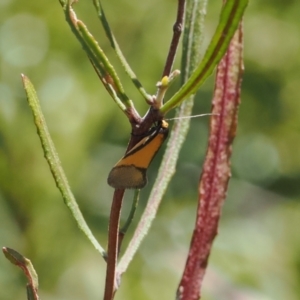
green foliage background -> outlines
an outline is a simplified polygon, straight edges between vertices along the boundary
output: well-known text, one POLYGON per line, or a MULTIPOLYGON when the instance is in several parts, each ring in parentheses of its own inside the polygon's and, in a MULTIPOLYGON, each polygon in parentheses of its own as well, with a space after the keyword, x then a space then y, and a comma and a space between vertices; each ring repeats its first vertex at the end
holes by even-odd
MULTIPOLYGON (((105 246, 109 211, 113 191, 106 183, 107 174, 116 161, 123 155, 130 132, 130 125, 105 91, 65 21, 58 1, 25 1, 1 0, 0 8, 0 245, 14 248, 32 260, 40 277, 40 295, 42 299, 99 299, 103 292, 105 264, 79 231, 64 206, 44 158, 20 80, 20 73, 27 74, 36 87, 47 122, 74 193, 87 220, 101 244, 105 246)), ((233 173, 217 239, 215 243, 204 285, 204 298, 223 300, 241 299, 266 300, 299 299, 300 289, 300 141, 299 95, 300 77, 299 1, 251 1, 245 17, 245 68, 238 134, 234 145, 232 163, 233 173)), ((116 299, 173 299, 183 268, 194 222, 197 196, 197 184, 207 140, 207 118, 192 119, 190 132, 179 159, 177 172, 168 190, 154 225, 123 280, 116 299)), ((103 1, 107 16, 123 51, 149 93, 155 93, 155 84, 160 78, 170 39, 176 10, 175 1, 103 1)), ((25 280, 23 274, 1 256, 0 261, 0 299, 25 299, 25 280)), ((117 62, 98 21, 91 2, 81 0, 75 7, 79 17, 85 22, 117 67, 117 62)), ((212 77, 198 93, 194 111, 199 114, 209 112, 213 83, 212 77)), ((205 42, 209 41, 217 22, 221 1, 211 1, 208 7, 205 42)), ((146 112, 147 106, 118 66, 126 90, 141 113, 146 112)), ((149 170, 149 185, 142 192, 138 216, 142 211, 159 164, 158 157, 149 170)), ((130 191, 123 215, 128 211, 132 195, 130 191)))

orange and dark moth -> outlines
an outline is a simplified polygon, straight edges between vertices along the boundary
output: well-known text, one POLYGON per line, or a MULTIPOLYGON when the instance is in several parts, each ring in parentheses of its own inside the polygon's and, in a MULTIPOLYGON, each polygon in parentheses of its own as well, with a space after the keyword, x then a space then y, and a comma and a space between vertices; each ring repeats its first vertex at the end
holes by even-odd
POLYGON ((157 125, 150 129, 147 135, 131 149, 129 150, 121 160, 117 162, 110 172, 107 180, 108 184, 114 188, 119 189, 140 189, 144 187, 147 183, 147 177, 146 173, 149 166, 158 151, 167 137, 168 133, 168 123, 164 120, 157 122, 157 125))

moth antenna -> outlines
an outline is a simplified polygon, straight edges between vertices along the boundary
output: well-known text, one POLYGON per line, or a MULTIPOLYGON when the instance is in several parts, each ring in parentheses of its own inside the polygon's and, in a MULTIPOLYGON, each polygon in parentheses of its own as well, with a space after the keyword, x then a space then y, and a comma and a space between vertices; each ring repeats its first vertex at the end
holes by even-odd
POLYGON ((193 118, 205 116, 219 116, 219 114, 211 113, 207 113, 205 114, 201 114, 190 116, 176 117, 174 118, 164 119, 168 121, 172 120, 183 119, 193 118))

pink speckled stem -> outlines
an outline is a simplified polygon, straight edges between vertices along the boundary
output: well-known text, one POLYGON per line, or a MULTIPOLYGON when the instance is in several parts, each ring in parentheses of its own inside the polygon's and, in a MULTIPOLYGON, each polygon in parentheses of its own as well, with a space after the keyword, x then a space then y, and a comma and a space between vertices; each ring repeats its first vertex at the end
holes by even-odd
POLYGON ((199 198, 196 223, 184 272, 177 291, 177 299, 184 300, 195 300, 200 299, 201 293, 201 287, 213 241, 218 231, 218 224, 221 213, 222 206, 225 199, 229 179, 231 175, 230 168, 230 158, 232 150, 232 143, 236 133, 237 125, 237 116, 240 99, 240 95, 241 79, 243 71, 242 50, 242 26, 240 25, 231 42, 225 55, 219 64, 217 70, 215 88, 212 106, 212 113, 215 114, 211 117, 209 143, 199 186, 199 198))

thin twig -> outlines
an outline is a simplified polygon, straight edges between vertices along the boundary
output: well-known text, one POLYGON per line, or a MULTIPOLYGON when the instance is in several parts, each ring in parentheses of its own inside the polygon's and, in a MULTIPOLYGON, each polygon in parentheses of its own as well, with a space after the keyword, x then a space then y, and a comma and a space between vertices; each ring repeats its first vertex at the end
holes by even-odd
POLYGON ((173 35, 169 50, 169 51, 164 69, 162 76, 162 78, 165 76, 169 76, 171 72, 179 42, 182 31, 183 25, 184 16, 185 8, 185 0, 178 0, 177 17, 177 18, 173 26, 173 35))
POLYGON ((135 215, 136 210, 138 205, 139 200, 140 190, 138 189, 134 191, 134 195, 131 209, 127 219, 125 223, 122 227, 119 232, 119 243, 118 248, 119 246, 119 251, 117 252, 120 252, 121 245, 125 235, 129 227, 132 222, 135 215))

